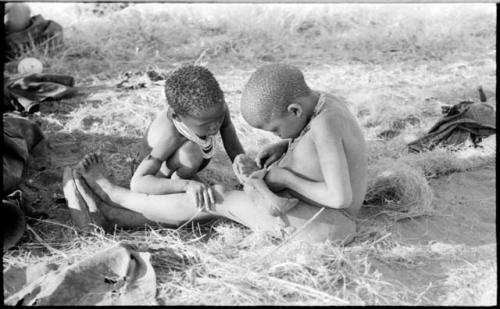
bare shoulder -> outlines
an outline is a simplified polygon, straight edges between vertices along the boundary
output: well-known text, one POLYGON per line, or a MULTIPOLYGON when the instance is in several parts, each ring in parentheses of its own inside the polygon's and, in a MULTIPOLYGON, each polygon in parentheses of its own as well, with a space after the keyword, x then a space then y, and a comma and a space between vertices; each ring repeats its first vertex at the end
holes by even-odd
POLYGON ((335 101, 325 103, 325 107, 323 109, 311 122, 311 129, 320 130, 331 129, 342 130, 346 130, 352 124, 357 124, 354 118, 348 109, 343 105, 339 102, 335 101))
POLYGON ((154 148, 161 147, 177 140, 181 140, 181 135, 177 131, 174 126, 172 120, 167 116, 167 112, 165 111, 161 113, 152 121, 146 134, 146 139, 147 143, 150 148, 154 148))
POLYGON ((348 108, 346 103, 339 98, 327 94, 325 105, 323 109, 319 115, 312 120, 311 125, 311 129, 315 134, 317 136, 321 136, 326 135, 342 139, 348 138, 351 139, 362 138, 361 129, 357 120, 348 108))

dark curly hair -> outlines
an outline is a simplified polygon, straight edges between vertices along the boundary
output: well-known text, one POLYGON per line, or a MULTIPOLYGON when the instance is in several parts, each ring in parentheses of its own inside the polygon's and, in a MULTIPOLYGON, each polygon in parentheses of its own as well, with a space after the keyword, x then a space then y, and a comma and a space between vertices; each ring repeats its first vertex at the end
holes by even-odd
POLYGON ((311 91, 305 81, 304 76, 298 68, 287 64, 270 64, 261 67, 252 74, 243 91, 241 101, 240 108, 243 118, 250 124, 271 120, 273 117, 281 115, 287 108, 291 101, 299 97, 305 96, 309 95, 311 91))
POLYGON ((177 114, 184 116, 188 115, 197 117, 205 110, 209 108, 220 104, 224 104, 224 96, 217 81, 209 70, 200 66, 189 65, 180 67, 169 74, 166 79, 165 86, 165 94, 167 103, 173 110, 177 114))

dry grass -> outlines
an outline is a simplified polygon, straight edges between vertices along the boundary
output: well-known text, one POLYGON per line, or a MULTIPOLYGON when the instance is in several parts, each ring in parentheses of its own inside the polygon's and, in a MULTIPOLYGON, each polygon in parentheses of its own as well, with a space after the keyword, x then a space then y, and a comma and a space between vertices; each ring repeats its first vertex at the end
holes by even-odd
POLYGON ((383 209, 384 212, 396 219, 400 219, 410 217, 416 217, 424 215, 430 215, 432 209, 433 193, 421 171, 403 163, 398 162, 396 163, 392 160, 386 160, 378 163, 370 171, 366 201, 370 205, 375 205, 383 209))
POLYGON ((143 231, 129 232, 119 230, 113 235, 98 233, 83 235, 72 234, 64 239, 60 237, 52 239, 49 232, 45 237, 43 245, 32 239, 24 242, 23 249, 12 252, 4 262, 4 267, 11 265, 32 265, 39 262, 62 264, 71 263, 89 256, 89 252, 109 248, 119 241, 135 244, 140 248, 152 251, 152 263, 156 271, 158 286, 158 300, 165 305, 207 305, 211 304, 226 305, 344 305, 385 304, 390 303, 411 304, 419 295, 400 284, 384 281, 376 270, 371 266, 370 259, 378 254, 380 242, 375 239, 363 242, 348 248, 334 247, 328 243, 311 245, 305 244, 296 244, 285 247, 264 261, 261 257, 275 248, 275 241, 264 234, 252 234, 230 223, 224 223, 215 227, 215 235, 205 241, 201 241, 208 227, 201 227, 200 234, 187 232, 177 233, 172 230, 156 229, 147 228, 143 231), (34 257, 30 252, 37 252, 34 257))
MULTIPOLYGON (((440 105, 455 103, 464 97, 476 95, 475 88, 480 82, 487 91, 495 90, 495 5, 371 5, 289 4, 279 5, 139 4, 102 16, 91 15, 88 4, 63 3, 59 12, 46 4, 33 6, 46 17, 55 19, 65 27, 65 48, 54 55, 35 48, 26 55, 40 58, 49 72, 74 75, 79 86, 108 86, 86 96, 63 101, 44 103, 39 114, 32 117, 40 121, 52 146, 51 161, 46 170, 31 169, 41 204, 52 215, 50 220, 34 220, 18 246, 4 254, 3 265, 30 265, 40 262, 71 263, 123 240, 151 251, 158 284, 157 300, 163 305, 418 305, 451 304, 471 291, 477 295, 465 301, 474 305, 491 303, 491 295, 481 294, 482 280, 474 290, 467 286, 477 269, 487 272, 497 269, 493 259, 477 261, 469 257, 470 248, 453 244, 407 244, 392 233, 391 226, 396 220, 437 214, 429 179, 494 163, 496 155, 495 137, 486 140, 483 150, 467 148, 457 150, 441 149, 416 155, 407 155, 406 144, 427 130, 440 115, 440 105), (82 234, 74 229, 64 203, 58 203, 52 195, 61 193, 62 168, 76 163, 88 151, 100 149, 117 184, 129 186, 131 160, 137 156, 144 128, 164 104, 161 84, 149 84, 144 89, 120 90, 115 87, 125 71, 143 71, 150 66, 166 71, 184 62, 204 64, 213 71, 223 90, 242 143, 251 154, 259 147, 275 140, 274 136, 250 127, 241 119, 238 103, 244 83, 255 68, 264 63, 282 60, 301 66, 311 87, 341 95, 358 119, 369 144, 370 175, 367 201, 381 216, 360 220, 355 242, 346 247, 336 247, 329 244, 290 244, 276 249, 279 242, 269 235, 254 233, 239 225, 225 220, 190 225, 178 231, 153 227, 132 231, 118 229, 113 233, 82 234), (427 265, 437 265, 451 261, 450 269, 438 271, 443 277, 429 285, 426 274, 418 270, 427 265), (388 130, 398 130, 398 135, 388 139, 379 136, 388 130), (413 272, 421 274, 422 281, 407 279, 413 272)), ((226 156, 220 148, 215 158, 201 176, 209 182, 235 186, 236 181, 226 156)), ((12 74, 16 65, 15 61, 6 65, 5 71, 12 74)))

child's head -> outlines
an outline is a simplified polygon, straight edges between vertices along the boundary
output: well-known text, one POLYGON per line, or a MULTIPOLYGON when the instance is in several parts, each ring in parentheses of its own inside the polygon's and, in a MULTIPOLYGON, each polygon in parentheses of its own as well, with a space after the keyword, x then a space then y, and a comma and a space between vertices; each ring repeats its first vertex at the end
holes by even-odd
POLYGON ((300 70, 296 67, 284 64, 270 64, 262 67, 252 74, 243 91, 241 102, 241 112, 243 117, 251 126, 272 132, 282 138, 292 138, 297 136, 305 125, 306 121, 301 103, 301 99, 310 95, 311 91, 305 81, 304 76, 300 70))
POLYGON ((170 107, 172 117, 179 121, 183 122, 199 136, 213 135, 219 130, 225 115, 225 103, 223 93, 214 77, 210 71, 204 67, 191 65, 178 68, 169 74, 165 83, 165 92, 167 103, 170 107))

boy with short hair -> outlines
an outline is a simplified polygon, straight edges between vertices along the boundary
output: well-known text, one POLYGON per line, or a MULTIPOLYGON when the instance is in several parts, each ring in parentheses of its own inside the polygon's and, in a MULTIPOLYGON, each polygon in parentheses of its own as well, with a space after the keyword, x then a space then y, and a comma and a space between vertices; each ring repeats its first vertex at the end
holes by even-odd
POLYGON ((216 134, 220 132, 221 138, 225 149, 231 161, 239 154, 245 153, 240 143, 231 120, 229 110, 225 102, 223 93, 218 83, 209 70, 200 66, 189 65, 181 67, 169 74, 165 82, 165 92, 168 108, 157 116, 148 128, 144 137, 143 150, 148 154, 139 165, 131 180, 130 186, 132 191, 156 195, 186 192, 199 207, 210 207, 214 201, 212 189, 195 176, 200 171, 209 163, 215 151, 216 134))
MULTIPOLYGON (((343 226, 349 226, 348 217, 356 217, 365 196, 367 184, 367 153, 365 141, 356 119, 341 100, 329 94, 310 89, 306 83, 303 74, 298 68, 284 64, 271 64, 262 67, 252 74, 243 91, 241 102, 241 112, 243 117, 251 126, 271 132, 285 140, 267 147, 258 154, 256 159, 258 166, 268 169, 264 179, 268 186, 279 195, 296 197, 305 203, 285 211, 292 224, 295 216, 300 216, 301 208, 315 207, 318 211, 323 206, 327 211, 322 217, 331 217, 332 222, 341 219, 343 226)), ((315 229, 313 221, 310 228, 315 229)))

